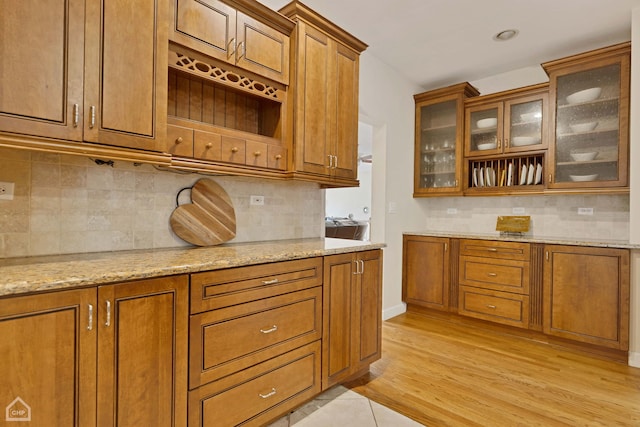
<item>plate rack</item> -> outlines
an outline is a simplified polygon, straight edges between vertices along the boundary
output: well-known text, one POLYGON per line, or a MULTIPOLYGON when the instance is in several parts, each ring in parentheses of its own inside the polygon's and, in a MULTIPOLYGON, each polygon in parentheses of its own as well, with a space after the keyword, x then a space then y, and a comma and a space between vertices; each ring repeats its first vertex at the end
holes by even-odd
POLYGON ((533 155, 487 159, 480 159, 468 160, 466 172, 466 190, 471 194, 476 193, 481 194, 489 192, 506 192, 514 194, 524 192, 542 192, 544 185, 546 167, 543 153, 533 155))

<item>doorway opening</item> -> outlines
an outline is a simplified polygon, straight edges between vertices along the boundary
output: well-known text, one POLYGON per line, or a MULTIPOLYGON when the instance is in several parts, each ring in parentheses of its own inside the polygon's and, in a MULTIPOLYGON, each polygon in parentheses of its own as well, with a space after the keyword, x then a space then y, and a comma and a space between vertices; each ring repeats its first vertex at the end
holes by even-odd
POLYGON ((359 187, 327 189, 325 193, 325 224, 326 236, 359 240, 370 240, 370 230, 372 210, 372 173, 373 151, 373 126, 359 121, 358 126, 358 179, 360 183, 359 187))

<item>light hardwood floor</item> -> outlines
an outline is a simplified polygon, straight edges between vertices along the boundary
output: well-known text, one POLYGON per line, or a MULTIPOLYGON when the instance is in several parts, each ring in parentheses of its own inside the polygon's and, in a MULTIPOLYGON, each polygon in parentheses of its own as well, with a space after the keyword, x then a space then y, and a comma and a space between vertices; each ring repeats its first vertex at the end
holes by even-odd
POLYGON ((571 350, 502 332, 454 322, 420 313, 408 312, 383 323, 383 358, 372 365, 370 373, 345 385, 354 391, 429 426, 640 426, 640 369, 575 350, 571 350))

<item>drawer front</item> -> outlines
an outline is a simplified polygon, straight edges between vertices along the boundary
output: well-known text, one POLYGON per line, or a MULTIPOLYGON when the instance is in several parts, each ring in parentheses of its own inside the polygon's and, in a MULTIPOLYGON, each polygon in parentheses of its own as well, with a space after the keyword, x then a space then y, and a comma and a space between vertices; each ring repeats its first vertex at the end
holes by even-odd
POLYGON ((529 297, 524 295, 514 294, 503 292, 493 291, 465 286, 461 286, 459 298, 459 314, 499 323, 526 328, 528 328, 529 320, 529 297))
POLYGON ((193 130, 188 128, 169 124, 167 127, 167 137, 165 147, 166 152, 176 156, 193 157, 193 130))
POLYGON ((317 287, 228 308, 199 314, 191 317, 190 358, 190 389, 253 365, 274 356, 321 338, 322 324, 322 287, 317 287))
POLYGON ((320 341, 310 344, 269 360, 238 373, 201 387, 189 393, 189 427, 214 426, 233 426, 241 424, 245 426, 261 426, 286 413, 320 393, 320 341))
POLYGON ((484 258, 461 256, 460 263, 459 280, 461 284, 473 286, 488 289, 525 294, 529 295, 529 284, 530 266, 529 262, 505 260, 499 260, 491 258, 484 258))
POLYGON ((244 267, 232 268, 191 275, 191 314, 231 306, 303 289, 322 285, 322 257, 317 257, 300 260, 281 262, 244 267))
POLYGON ((266 168, 268 159, 268 145, 265 143, 253 141, 247 141, 246 144, 246 164, 250 166, 266 168))
POLYGON ((460 242, 460 255, 505 259, 528 261, 530 260, 530 245, 526 243, 478 240, 462 239, 460 242))

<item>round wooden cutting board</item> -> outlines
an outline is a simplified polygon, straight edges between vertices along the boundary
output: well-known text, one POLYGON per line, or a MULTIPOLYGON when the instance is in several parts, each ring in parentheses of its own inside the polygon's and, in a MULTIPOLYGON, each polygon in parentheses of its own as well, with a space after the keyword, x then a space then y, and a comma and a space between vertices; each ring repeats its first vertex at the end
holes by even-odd
POLYGON ((198 180, 191 189, 191 203, 178 206, 170 216, 170 226, 177 236, 189 243, 200 246, 209 246, 224 243, 234 238, 236 234, 236 225, 235 212, 230 198, 223 188, 213 181, 207 178, 198 180))

